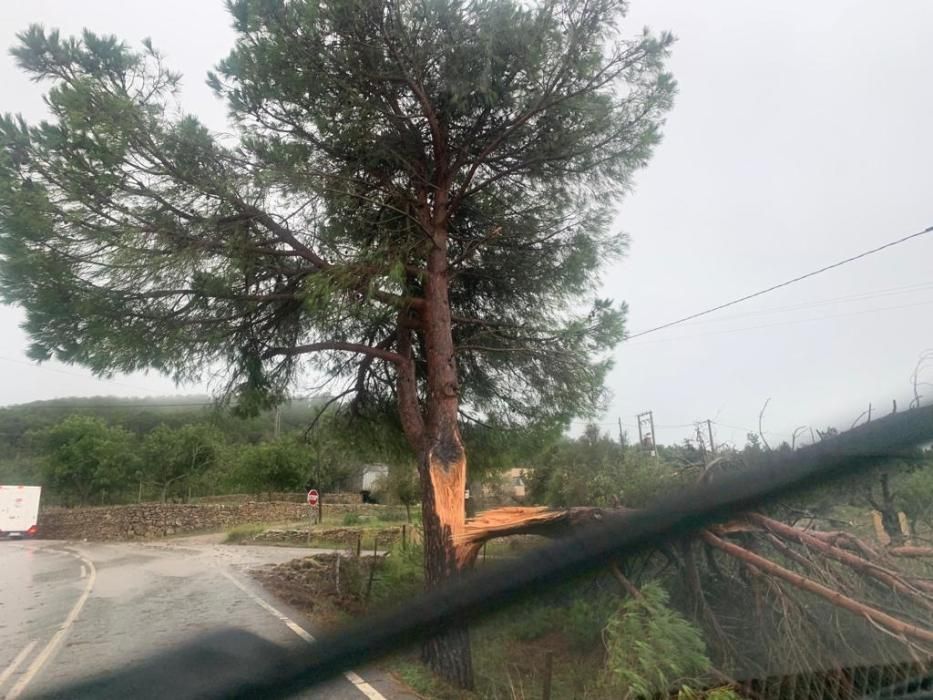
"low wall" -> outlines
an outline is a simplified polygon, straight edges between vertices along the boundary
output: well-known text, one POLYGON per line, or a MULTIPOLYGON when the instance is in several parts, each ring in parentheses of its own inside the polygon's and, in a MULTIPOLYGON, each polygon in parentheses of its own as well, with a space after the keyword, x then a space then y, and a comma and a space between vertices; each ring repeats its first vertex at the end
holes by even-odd
MULTIPOLYGON (((307 529, 270 529, 258 534, 249 541, 266 543, 309 544, 325 544, 329 546, 335 544, 340 544, 351 547, 356 545, 359 537, 377 532, 377 540, 380 547, 386 547, 401 539, 402 526, 391 526, 374 531, 357 528, 331 528, 325 529, 313 528, 310 538, 307 529)), ((412 529, 409 525, 407 535, 411 538, 412 529)))
MULTIPOLYGON (((219 529, 247 523, 271 523, 300 521, 309 518, 309 507, 302 503, 276 502, 246 502, 229 504, 162 504, 152 503, 84 508, 48 508, 41 511, 39 517, 39 537, 46 539, 85 539, 95 541, 148 539, 189 532, 219 529)), ((324 504, 325 513, 372 513, 381 507, 361 504, 324 504)))
MULTIPOLYGON (((191 499, 191 503, 204 504, 232 504, 250 502, 280 502, 305 503, 307 496, 305 492, 274 492, 270 494, 263 493, 258 495, 244 494, 230 494, 214 496, 198 497, 191 499)), ((324 493, 324 504, 358 504, 362 502, 362 498, 359 493, 345 492, 324 493)))

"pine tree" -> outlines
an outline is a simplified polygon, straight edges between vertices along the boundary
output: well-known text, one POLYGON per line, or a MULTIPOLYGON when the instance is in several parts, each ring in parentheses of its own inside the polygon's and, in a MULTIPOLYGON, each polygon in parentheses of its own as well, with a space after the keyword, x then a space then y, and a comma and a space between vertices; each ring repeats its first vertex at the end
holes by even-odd
MULTIPOLYGON (((50 120, 33 126, 12 115, 0 119, 0 284, 6 300, 26 307, 31 357, 83 364, 102 374, 151 368, 185 380, 221 366, 229 369, 228 395, 242 411, 280 403, 298 374, 311 369, 346 385, 338 395, 357 413, 395 414, 420 465, 428 585, 435 585, 472 564, 453 539, 464 524, 465 457, 460 420, 495 414, 512 423, 553 422, 592 412, 602 398, 608 351, 621 339, 624 308, 595 297, 599 268, 623 251, 626 240, 609 226, 619 199, 650 155, 675 88, 664 64, 672 38, 646 32, 626 38, 622 0, 434 0, 425 3, 402 0, 230 0, 237 44, 208 80, 228 102, 235 135, 216 135, 176 104, 180 80, 148 41, 138 52, 115 38, 88 33, 69 39, 35 26, 22 33, 14 56, 34 79, 49 82, 50 120)), ((472 683, 467 631, 453 628, 424 650, 433 667, 463 687, 472 683)))

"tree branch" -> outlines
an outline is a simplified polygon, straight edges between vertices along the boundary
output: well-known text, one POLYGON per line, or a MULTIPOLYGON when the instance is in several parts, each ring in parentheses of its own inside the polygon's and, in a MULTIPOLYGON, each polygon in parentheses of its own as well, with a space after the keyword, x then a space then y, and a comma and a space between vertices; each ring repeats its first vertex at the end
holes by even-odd
POLYGON ((291 347, 272 347, 263 354, 263 359, 275 356, 291 356, 322 351, 344 351, 362 354, 397 364, 401 364, 404 358, 399 354, 380 348, 361 344, 337 341, 325 341, 291 347))
POLYGON ((894 632, 926 642, 933 642, 933 632, 901 620, 831 589, 819 583, 785 568, 768 559, 740 546, 725 541, 707 531, 703 531, 700 536, 707 543, 766 573, 782 579, 798 588, 821 597, 833 605, 847 610, 859 616, 881 625, 894 632))

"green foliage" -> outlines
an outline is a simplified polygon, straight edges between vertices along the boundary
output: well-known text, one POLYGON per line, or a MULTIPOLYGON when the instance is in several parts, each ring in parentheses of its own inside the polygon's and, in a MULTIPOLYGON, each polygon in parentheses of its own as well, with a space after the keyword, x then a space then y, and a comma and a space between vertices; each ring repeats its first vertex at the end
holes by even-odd
POLYGON ((390 464, 387 476, 377 484, 377 492, 381 502, 392 504, 396 503, 405 506, 407 519, 411 522, 411 507, 417 504, 421 497, 421 486, 416 468, 409 462, 390 464))
POLYGON ((741 695, 731 688, 727 687, 719 687, 706 690, 701 690, 687 686, 683 686, 677 692, 677 700, 743 700, 741 695))
POLYGON ((602 588, 600 577, 588 577, 578 581, 572 581, 542 595, 520 603, 491 619, 490 625, 500 628, 504 636, 524 641, 534 641, 553 634, 561 635, 578 653, 585 653, 600 643, 602 631, 618 607, 617 587, 613 581, 609 588, 602 588))
POLYGON ((172 488, 189 486, 197 478, 205 475, 220 464, 222 451, 222 436, 217 429, 202 424, 191 424, 176 428, 159 426, 142 440, 140 459, 142 478, 158 486, 161 501, 166 502, 172 488))
MULTIPOLYGON (((530 4, 517 1, 416 3, 363 0, 331 4, 318 0, 231 0, 236 46, 208 80, 230 108, 234 138, 220 138, 176 106, 180 80, 148 41, 139 48, 87 31, 72 39, 34 25, 21 33, 13 55, 29 77, 46 84, 50 120, 35 125, 11 114, 0 118, 0 282, 5 301, 25 307, 31 357, 80 363, 100 373, 150 369, 189 379, 210 368, 230 368, 228 392, 241 413, 255 413, 281 401, 309 355, 312 367, 352 388, 356 411, 383 415, 395 400, 394 364, 343 351, 347 343, 398 349, 398 309, 415 309, 407 300, 424 296, 425 269, 435 225, 445 227, 451 305, 454 325, 462 402, 515 423, 590 413, 601 405, 609 350, 621 339, 625 308, 597 298, 600 266, 623 252, 627 240, 612 229, 615 207, 656 144, 676 87, 664 67, 673 37, 623 29, 626 3, 607 0, 530 4)), ((421 383, 426 379, 425 357, 414 363, 421 383)))
POLYGON ((664 456, 652 457, 645 450, 634 447, 624 447, 608 435, 600 433, 597 427, 590 425, 578 439, 565 438, 556 443, 536 460, 526 479, 532 501, 557 507, 590 506, 614 507, 622 505, 630 507, 644 507, 664 490, 682 484, 690 475, 679 475, 664 456))
POLYGON ((310 479, 318 490, 331 490, 345 474, 336 466, 325 466, 316 461, 310 448, 294 438, 283 438, 277 441, 245 446, 240 449, 236 465, 230 478, 234 487, 255 494, 276 491, 300 491, 310 474, 310 479))
POLYGON ((424 554, 422 546, 409 543, 405 546, 399 542, 392 545, 374 579, 371 601, 386 602, 396 602, 412 596, 423 589, 424 571, 424 554))
POLYGON ((933 450, 928 450, 921 456, 920 467, 909 471, 905 470, 895 474, 893 480, 894 500, 898 508, 906 514, 910 522, 914 524, 918 522, 923 523, 929 528, 933 528, 933 450))
POLYGON ((669 607, 667 592, 657 584, 642 586, 640 597, 627 599, 610 619, 605 629, 606 663, 602 681, 605 687, 614 691, 619 698, 651 697, 659 694, 663 695, 701 675, 710 667, 701 633, 678 613, 669 607))
POLYGON ((268 527, 267 525, 258 523, 248 523, 235 526, 227 530, 224 542, 230 544, 237 544, 251 540, 257 535, 265 531, 268 527))
POLYGON ((113 503, 168 498, 175 499, 232 492, 299 490, 309 476, 329 489, 338 484, 358 461, 381 455, 382 444, 359 439, 353 448, 353 438, 344 421, 322 420, 310 445, 301 443, 302 431, 320 411, 320 401, 295 401, 272 411, 241 419, 221 410, 205 396, 146 399, 109 397, 44 401, 0 409, 0 483, 32 483, 45 486, 44 501, 55 503, 78 503, 83 500, 64 481, 45 478, 45 461, 53 445, 38 437, 68 421, 79 419, 121 430, 122 439, 129 442, 125 468, 110 474, 110 484, 83 498, 90 503, 113 503), (273 442, 288 446, 278 451, 289 453, 281 460, 253 447, 273 442), (273 437, 276 425, 284 436, 277 442, 273 437), (252 462, 245 466, 241 457, 252 462))
POLYGON ((343 515, 342 524, 345 526, 351 526, 360 524, 362 521, 360 514, 353 512, 349 512, 343 515))
POLYGON ((45 453, 41 463, 42 482, 50 486, 64 502, 84 504, 106 501, 125 488, 136 461, 132 448, 131 435, 123 429, 109 426, 100 419, 81 416, 73 416, 52 427, 30 434, 30 438, 45 453))
POLYGON ((393 510, 384 510, 377 513, 376 516, 377 520, 381 522, 401 522, 408 519, 405 513, 393 510))

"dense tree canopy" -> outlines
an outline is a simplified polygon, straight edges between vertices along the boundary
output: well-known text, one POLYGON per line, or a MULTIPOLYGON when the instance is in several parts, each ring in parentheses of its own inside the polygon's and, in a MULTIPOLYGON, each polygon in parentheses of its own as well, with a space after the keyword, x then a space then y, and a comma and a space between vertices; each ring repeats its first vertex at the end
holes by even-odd
MULTIPOLYGON (((428 584, 434 585, 470 564, 467 551, 453 544, 463 525, 467 459, 459 425, 464 416, 495 415, 509 423, 557 421, 592 412, 601 404, 608 351, 622 338, 624 306, 596 296, 600 267, 624 251, 625 239, 610 226, 619 199, 650 155, 675 88, 664 64, 672 38, 643 32, 630 37, 622 29, 626 6, 621 0, 442 0, 426 3, 407 0, 229 0, 237 36, 234 48, 208 80, 229 105, 234 135, 216 135, 175 103, 180 82, 149 41, 139 50, 87 31, 77 40, 35 26, 22 33, 15 57, 32 78, 48 82, 50 120, 34 126, 9 115, 0 121, 0 288, 7 300, 25 306, 32 357, 82 363, 99 372, 153 368, 185 379, 217 365, 230 369, 229 387, 244 410, 279 402, 301 370, 310 368, 343 385, 333 392, 359 411, 392 407, 419 462, 428 584)), ((465 634, 456 636, 460 652, 429 643, 431 664, 463 687, 472 684, 465 634)))
POLYGON ((31 438, 45 455, 41 461, 43 482, 59 493, 64 502, 83 505, 91 503, 98 497, 102 503, 108 493, 123 489, 137 462, 132 451, 131 433, 121 428, 109 426, 101 419, 87 416, 71 416, 58 424, 33 434, 31 438))
MULTIPOLYGON (((6 299, 26 306, 33 356, 83 363, 101 372, 152 367, 187 378, 217 359, 234 368, 244 387, 277 395, 286 390, 299 352, 330 349, 315 361, 331 375, 352 378, 362 400, 393 392, 394 379, 377 360, 395 347, 399 311, 420 306, 429 241, 423 218, 441 177, 448 194, 450 297, 463 401, 484 411, 501 410, 510 416, 583 411, 598 399, 605 363, 600 353, 620 338, 620 311, 604 301, 578 314, 599 279, 591 273, 622 250, 624 239, 608 229, 611 205, 649 155, 674 86, 661 64, 671 37, 623 39, 618 33, 620 2, 566 2, 527 7, 518 3, 240 2, 231 3, 238 45, 211 78, 216 90, 227 98, 241 137, 236 141, 215 135, 175 104, 180 81, 148 42, 139 52, 115 39, 86 32, 76 40, 34 26, 22 34, 15 56, 33 78, 49 82, 50 120, 32 127, 13 115, 0 120, 0 240, 4 257, 2 284, 6 299), (341 352, 358 343, 368 349, 357 356, 341 352), (433 143, 442 128, 444 154, 433 143)), ((412 350, 419 365, 425 348, 416 342, 412 350)))

